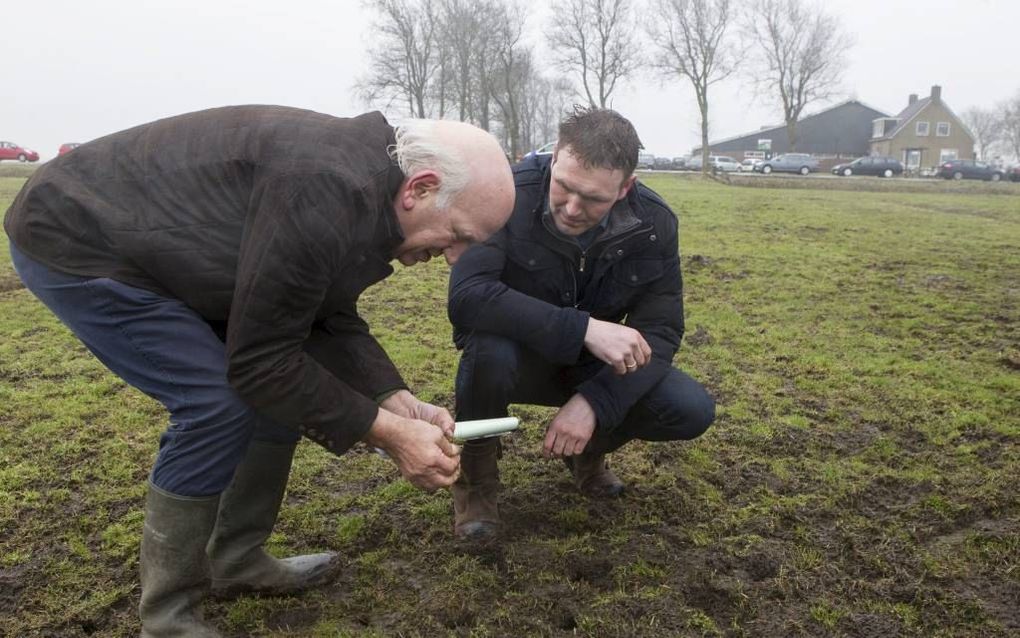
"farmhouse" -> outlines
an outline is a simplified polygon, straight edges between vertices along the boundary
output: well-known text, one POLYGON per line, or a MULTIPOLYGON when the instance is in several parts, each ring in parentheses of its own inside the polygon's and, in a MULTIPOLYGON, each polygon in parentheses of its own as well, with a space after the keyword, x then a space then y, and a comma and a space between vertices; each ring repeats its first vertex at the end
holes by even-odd
POLYGON ((873 120, 870 144, 871 155, 890 156, 900 159, 908 170, 932 167, 950 159, 975 159, 973 136, 962 122, 942 99, 940 85, 931 86, 931 94, 920 100, 917 94, 910 94, 907 107, 894 117, 880 117, 873 120))

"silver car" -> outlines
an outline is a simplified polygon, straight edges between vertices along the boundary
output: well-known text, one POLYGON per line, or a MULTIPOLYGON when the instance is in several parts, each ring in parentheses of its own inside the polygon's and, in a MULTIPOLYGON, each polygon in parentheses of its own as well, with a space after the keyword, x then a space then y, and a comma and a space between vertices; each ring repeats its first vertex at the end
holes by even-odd
POLYGON ((802 175, 807 175, 813 171, 817 171, 819 164, 818 160, 807 154, 793 153, 787 153, 764 161, 754 167, 754 170, 766 174, 774 172, 783 172, 798 173, 802 175))

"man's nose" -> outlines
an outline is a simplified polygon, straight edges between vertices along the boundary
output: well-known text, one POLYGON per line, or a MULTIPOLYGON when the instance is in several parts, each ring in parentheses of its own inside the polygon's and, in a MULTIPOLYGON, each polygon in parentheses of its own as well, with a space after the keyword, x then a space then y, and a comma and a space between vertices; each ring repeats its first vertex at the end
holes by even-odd
POLYGON ((581 214, 581 210, 580 199, 575 196, 571 196, 567 201, 565 208, 567 213, 567 216, 572 218, 577 217, 581 214))

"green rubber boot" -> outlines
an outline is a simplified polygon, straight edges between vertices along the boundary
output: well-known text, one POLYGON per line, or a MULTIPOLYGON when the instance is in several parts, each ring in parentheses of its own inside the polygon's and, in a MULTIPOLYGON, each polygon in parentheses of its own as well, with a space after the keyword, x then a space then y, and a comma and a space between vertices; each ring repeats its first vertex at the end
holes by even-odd
POLYGON ((324 553, 280 559, 271 556, 263 548, 275 525, 289 476, 295 445, 252 441, 244 458, 237 468, 232 482, 221 496, 216 524, 207 548, 212 574, 212 591, 219 599, 247 592, 257 592, 274 595, 285 595, 327 583, 337 575, 340 567, 336 553, 324 553))
POLYGON ((205 548, 216 519, 219 497, 185 497, 173 495, 150 484, 147 498, 140 559, 141 583, 141 602, 139 608, 143 638, 218 638, 222 635, 203 620, 199 604, 209 591, 209 569, 205 548))

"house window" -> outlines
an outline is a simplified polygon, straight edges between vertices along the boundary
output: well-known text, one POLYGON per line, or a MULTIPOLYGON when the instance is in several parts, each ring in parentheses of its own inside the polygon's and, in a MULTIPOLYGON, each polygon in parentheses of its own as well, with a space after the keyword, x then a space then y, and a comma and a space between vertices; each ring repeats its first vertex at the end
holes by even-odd
POLYGON ((954 160, 958 158, 958 154, 957 149, 941 149, 940 154, 940 163, 951 160, 954 160))
POLYGON ((877 138, 882 137, 884 132, 884 120, 877 120, 873 122, 873 130, 872 137, 877 138))
POLYGON ((948 137, 950 134, 950 122, 938 122, 936 129, 936 135, 942 137, 948 137))
POLYGON ((915 131, 917 136, 929 136, 929 121, 919 121, 916 123, 916 127, 915 131))

